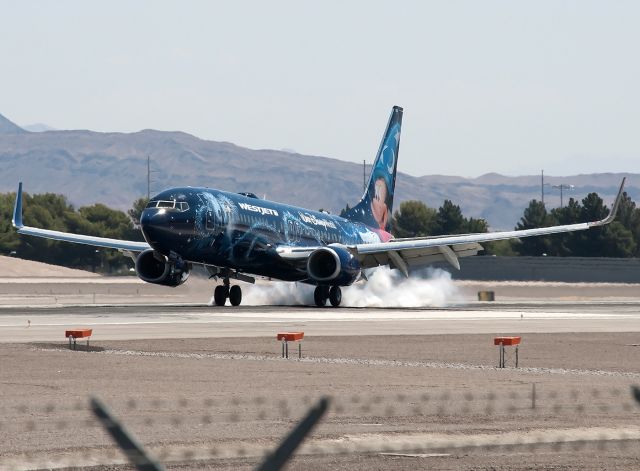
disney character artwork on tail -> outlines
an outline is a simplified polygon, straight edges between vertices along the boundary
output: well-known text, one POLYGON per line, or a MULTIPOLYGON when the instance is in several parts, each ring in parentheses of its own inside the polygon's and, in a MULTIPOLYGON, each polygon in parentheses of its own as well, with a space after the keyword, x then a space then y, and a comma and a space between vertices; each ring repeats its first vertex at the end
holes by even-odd
POLYGON ((395 106, 393 109, 375 160, 367 188, 360 202, 346 213, 346 218, 353 221, 362 222, 377 234, 381 242, 391 241, 391 223, 396 175, 397 159, 399 150, 403 108, 395 106))

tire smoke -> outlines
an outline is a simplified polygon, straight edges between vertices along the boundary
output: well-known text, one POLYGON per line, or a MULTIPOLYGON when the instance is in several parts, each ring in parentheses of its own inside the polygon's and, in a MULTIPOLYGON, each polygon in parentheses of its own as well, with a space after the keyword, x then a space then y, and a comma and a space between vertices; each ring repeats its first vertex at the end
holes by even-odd
MULTIPOLYGON (((396 270, 391 270, 385 266, 372 271, 368 276, 368 281, 359 281, 351 286, 342 288, 342 307, 440 307, 464 302, 464 298, 452 280, 449 273, 441 269, 429 268, 412 273, 410 278, 406 278, 396 270)), ((314 287, 303 283, 267 282, 249 286, 243 286, 243 305, 314 305, 313 295, 314 287)))

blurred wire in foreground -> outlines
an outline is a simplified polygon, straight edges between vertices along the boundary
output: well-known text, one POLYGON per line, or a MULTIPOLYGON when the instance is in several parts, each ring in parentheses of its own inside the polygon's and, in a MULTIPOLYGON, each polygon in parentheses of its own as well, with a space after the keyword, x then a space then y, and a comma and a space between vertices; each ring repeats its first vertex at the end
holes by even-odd
POLYGON ((111 413, 105 405, 98 399, 93 396, 90 401, 92 411, 117 444, 123 451, 131 463, 140 471, 164 471, 164 467, 152 459, 137 441, 111 413))
MULTIPOLYGON (((164 471, 164 467, 152 459, 141 444, 132 436, 99 399, 91 398, 91 409, 98 419, 127 457, 131 464, 135 466, 139 471, 164 471)), ((278 471, 283 467, 311 431, 327 411, 329 404, 328 398, 323 397, 316 406, 310 409, 308 413, 285 438, 274 452, 268 455, 265 461, 256 468, 257 471, 278 471)))

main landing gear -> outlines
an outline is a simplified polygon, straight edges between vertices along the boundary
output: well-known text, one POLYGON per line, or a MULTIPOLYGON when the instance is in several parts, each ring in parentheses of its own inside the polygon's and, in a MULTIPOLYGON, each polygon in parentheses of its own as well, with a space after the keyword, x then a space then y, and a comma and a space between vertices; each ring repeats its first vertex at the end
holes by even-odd
POLYGON ((225 278, 223 282, 225 284, 216 286, 214 293, 214 302, 216 306, 224 306, 228 297, 232 306, 240 306, 242 299, 242 291, 240 286, 236 285, 230 286, 229 278, 225 278))
POLYGON ((340 305, 342 296, 341 295, 341 288, 338 286, 329 287, 329 286, 322 285, 316 287, 314 291, 314 299, 316 306, 321 307, 325 306, 328 299, 333 307, 337 307, 340 305))

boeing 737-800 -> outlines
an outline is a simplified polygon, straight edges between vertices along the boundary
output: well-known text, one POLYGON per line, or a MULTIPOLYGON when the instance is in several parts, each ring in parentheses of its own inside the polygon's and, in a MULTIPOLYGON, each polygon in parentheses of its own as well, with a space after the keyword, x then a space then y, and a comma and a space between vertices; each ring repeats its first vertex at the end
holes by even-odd
POLYGON ((126 241, 67 233, 25 226, 22 220, 22 183, 19 184, 12 223, 21 234, 120 250, 134 259, 137 275, 146 282, 175 287, 185 282, 194 264, 203 265, 213 277, 223 281, 214 290, 214 304, 221 306, 228 300, 235 306, 241 304, 242 292, 238 284, 231 285, 231 279, 253 283, 256 276, 315 285, 314 299, 317 306, 325 306, 328 299, 333 307, 341 304, 341 287, 348 286, 363 277, 363 270, 386 265, 409 276, 411 269, 444 260, 459 270, 459 258, 475 255, 482 249, 480 242, 536 236, 584 230, 608 224, 614 219, 623 190, 624 180, 609 216, 599 221, 514 231, 397 239, 391 235, 391 222, 403 109, 396 106, 392 111, 375 160, 367 187, 360 201, 342 217, 261 199, 250 193, 234 193, 206 188, 184 187, 168 189, 151 198, 140 219, 140 226, 146 242, 126 241))

